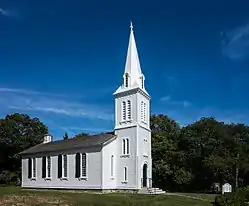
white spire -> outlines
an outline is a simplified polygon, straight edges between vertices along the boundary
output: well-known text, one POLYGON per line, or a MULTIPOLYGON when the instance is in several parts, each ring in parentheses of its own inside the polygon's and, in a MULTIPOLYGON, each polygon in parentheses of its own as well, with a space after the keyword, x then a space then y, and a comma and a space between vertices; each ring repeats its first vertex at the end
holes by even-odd
POLYGON ((132 21, 130 24, 130 32, 129 43, 127 53, 125 68, 125 74, 123 75, 128 74, 129 76, 130 87, 131 86, 142 86, 141 83, 141 78, 143 75, 141 71, 139 59, 137 49, 135 40, 134 35, 132 21))

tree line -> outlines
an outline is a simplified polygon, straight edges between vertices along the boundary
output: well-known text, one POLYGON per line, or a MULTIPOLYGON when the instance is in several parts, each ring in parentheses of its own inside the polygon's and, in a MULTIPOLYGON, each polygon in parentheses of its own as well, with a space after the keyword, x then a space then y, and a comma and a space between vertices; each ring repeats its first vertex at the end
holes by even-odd
MULTIPOLYGON (((244 186, 249 184, 249 157, 248 153, 249 149, 249 129, 248 125, 239 123, 235 124, 228 124, 218 121, 212 117, 204 117, 197 121, 184 127, 180 127, 179 123, 165 115, 151 115, 152 145, 153 171, 153 185, 168 191, 203 192, 210 192, 214 183, 222 184, 226 182, 232 184, 233 188, 244 186)), ((42 142, 44 135, 48 133, 48 127, 37 118, 32 118, 26 114, 15 113, 6 116, 0 120, 0 184, 20 184, 21 172, 21 161, 18 153, 26 149, 42 142)), ((89 134, 81 133, 70 138, 79 138, 89 134)), ((69 139, 67 133, 60 139, 69 139)))

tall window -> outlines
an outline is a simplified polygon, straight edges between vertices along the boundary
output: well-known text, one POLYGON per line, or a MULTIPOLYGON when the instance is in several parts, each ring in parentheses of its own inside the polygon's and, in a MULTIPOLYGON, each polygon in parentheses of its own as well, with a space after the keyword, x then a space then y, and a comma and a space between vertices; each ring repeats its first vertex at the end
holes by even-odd
POLYGON ((58 178, 62 178, 62 155, 60 155, 62 154, 58 155, 58 178))
POLYGON ((144 102, 143 108, 144 112, 143 110, 143 115, 144 115, 143 119, 146 123, 146 103, 144 102))
POLYGON ((124 100, 122 103, 122 120, 125 121, 126 119, 126 103, 124 100))
POLYGON ((32 178, 36 178, 36 158, 32 158, 32 178))
POLYGON ((28 161, 28 178, 36 178, 36 158, 29 158, 28 161))
POLYGON ((146 102, 142 101, 141 100, 141 105, 140 109, 141 115, 141 120, 145 122, 146 122, 147 114, 146 106, 146 102))
POLYGON ((46 158, 44 155, 42 158, 42 178, 46 178, 46 158))
POLYGON ((65 153, 63 156, 63 162, 62 167, 63 165, 62 169, 63 167, 63 177, 65 178, 69 175, 67 173, 68 169, 68 165, 66 164, 68 164, 67 160, 67 156, 65 153))
POLYGON ((51 158, 49 155, 47 158, 47 178, 50 178, 51 176, 51 158))
POLYGON ((111 155, 111 177, 114 177, 114 155, 111 155))
POLYGON ((143 90, 144 87, 144 79, 142 75, 141 80, 141 86, 143 90))
POLYGON ((82 155, 82 159, 81 163, 82 167, 82 172, 81 176, 84 177, 88 176, 87 175, 87 158, 86 153, 83 153, 82 155))
POLYGON ((125 87, 128 87, 129 83, 129 77, 127 72, 125 75, 125 87))
POLYGON ((47 156, 43 156, 42 159, 42 178, 51 178, 51 157, 49 156, 45 157, 47 156))
POLYGON ((30 157, 28 160, 28 177, 29 179, 32 178, 32 160, 30 157))
POLYGON ((123 154, 125 155, 129 154, 130 145, 129 140, 130 139, 127 138, 123 139, 122 145, 123 143, 122 147, 123 145, 123 154))
POLYGON ((82 153, 77 153, 76 156, 76 172, 75 177, 77 178, 82 177, 86 177, 87 175, 87 157, 86 153, 80 154, 82 153))
POLYGON ((141 105, 140 109, 141 115, 141 119, 143 122, 144 114, 144 103, 145 102, 141 101, 141 105))
POLYGON ((126 151, 128 155, 129 153, 130 146, 129 143, 129 139, 127 137, 126 142, 126 146, 127 150, 126 151))
POLYGON ((128 180, 128 168, 126 167, 124 167, 124 182, 127 182, 128 180))
POLYGON ((127 102, 127 119, 130 120, 131 120, 131 102, 129 99, 127 102))
POLYGON ((123 145, 123 154, 126 154, 126 139, 123 139, 123 143, 122 141, 123 145))

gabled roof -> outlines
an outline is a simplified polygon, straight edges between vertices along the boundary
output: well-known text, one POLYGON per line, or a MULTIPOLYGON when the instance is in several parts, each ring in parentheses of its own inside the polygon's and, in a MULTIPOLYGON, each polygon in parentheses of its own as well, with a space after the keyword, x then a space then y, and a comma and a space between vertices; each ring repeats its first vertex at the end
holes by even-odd
POLYGON ((74 138, 63 140, 54 141, 47 143, 42 143, 33 147, 30 148, 18 154, 24 155, 27 154, 34 154, 48 152, 58 152, 60 151, 74 149, 79 148, 83 148, 97 146, 102 146, 106 143, 117 137, 112 133, 102 133, 104 134, 91 135, 78 138, 74 138))

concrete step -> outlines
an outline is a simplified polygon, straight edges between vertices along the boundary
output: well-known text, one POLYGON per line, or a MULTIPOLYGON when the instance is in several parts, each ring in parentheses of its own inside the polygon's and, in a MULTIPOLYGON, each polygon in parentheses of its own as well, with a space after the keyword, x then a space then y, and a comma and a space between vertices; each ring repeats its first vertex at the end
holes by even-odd
POLYGON ((142 194, 163 194, 166 192, 162 190, 163 189, 157 188, 143 188, 137 193, 142 194))

